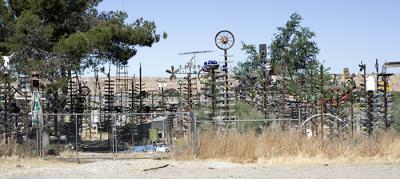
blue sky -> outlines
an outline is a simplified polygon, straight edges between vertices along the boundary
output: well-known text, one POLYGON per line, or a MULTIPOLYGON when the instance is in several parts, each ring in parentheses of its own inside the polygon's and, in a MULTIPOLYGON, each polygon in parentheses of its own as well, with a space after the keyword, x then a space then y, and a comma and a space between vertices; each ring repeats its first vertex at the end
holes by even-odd
MULTIPOLYGON (((278 26, 283 26, 293 12, 297 12, 304 18, 302 25, 311 28, 316 34, 315 40, 321 50, 318 59, 331 68, 331 73, 340 73, 344 67, 349 67, 352 73, 358 73, 358 65, 362 59, 367 65, 368 71, 372 72, 376 57, 380 60, 381 64, 385 61, 400 61, 400 1, 391 0, 352 0, 336 0, 332 1, 322 0, 290 0, 272 1, 250 0, 170 0, 104 0, 97 9, 109 11, 123 10, 128 13, 127 23, 132 22, 137 18, 142 17, 147 20, 151 20, 155 22, 160 33, 164 31, 168 33, 168 38, 159 42, 151 48, 140 48, 137 55, 129 61, 130 75, 138 73, 138 65, 141 61, 145 76, 169 76, 164 71, 172 65, 176 66, 184 65, 191 57, 177 55, 182 52, 201 50, 215 50, 215 52, 206 54, 198 54, 196 59, 199 64, 207 60, 223 60, 222 51, 217 49, 214 42, 214 37, 217 32, 225 29, 230 31, 235 35, 236 43, 228 52, 233 57, 229 59, 234 61, 233 65, 240 61, 244 61, 246 57, 241 50, 241 42, 256 44, 264 43, 270 44, 278 26)), ((400 73, 400 69, 390 70, 390 72, 400 73)))

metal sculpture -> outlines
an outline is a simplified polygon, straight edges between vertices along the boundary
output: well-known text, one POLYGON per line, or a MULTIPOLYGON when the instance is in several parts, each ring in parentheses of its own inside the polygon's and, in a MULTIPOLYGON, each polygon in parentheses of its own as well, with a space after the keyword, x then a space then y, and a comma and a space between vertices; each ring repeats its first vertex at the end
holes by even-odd
POLYGON ((226 50, 230 49, 234 45, 235 41, 234 35, 229 31, 225 30, 221 30, 223 31, 218 32, 215 37, 215 43, 218 48, 222 50, 226 50))
POLYGON ((130 85, 129 83, 131 79, 129 78, 128 69, 128 65, 118 64, 116 68, 115 90, 115 96, 118 98, 114 101, 116 102, 115 106, 117 111, 124 112, 128 112, 130 109, 130 85))
POLYGON ((203 71, 207 72, 210 79, 209 82, 210 82, 209 93, 206 93, 207 96, 211 98, 211 111, 209 117, 213 120, 215 120, 215 118, 217 115, 217 83, 216 81, 218 77, 218 72, 219 64, 215 61, 210 60, 210 61, 204 63, 203 71))
POLYGON ((170 74, 170 77, 169 78, 171 81, 176 79, 178 77, 176 75, 179 71, 179 69, 175 69, 175 67, 173 66, 171 66, 171 69, 167 69, 166 72, 170 74))
MULTIPOLYGON (((192 69, 194 74, 198 73, 199 69, 200 71, 200 66, 197 65, 196 60, 196 55, 199 54, 210 53, 215 51, 204 50, 202 51, 195 51, 187 52, 179 53, 179 55, 192 55, 191 61, 193 61, 192 69)), ((181 72, 183 72, 182 70, 181 72)))
POLYGON ((225 89, 224 90, 224 103, 225 119, 229 120, 231 119, 230 112, 229 102, 231 96, 229 90, 229 82, 228 63, 228 57, 227 50, 233 47, 235 40, 234 36, 231 32, 226 30, 221 30, 223 31, 218 32, 215 37, 215 43, 218 48, 224 51, 224 60, 223 71, 225 72, 224 85, 225 89))
POLYGON ((268 93, 267 88, 268 88, 270 83, 269 74, 270 68, 270 64, 267 58, 267 45, 265 44, 260 44, 259 47, 259 51, 260 59, 263 65, 261 68, 262 72, 263 72, 261 81, 262 85, 261 91, 261 99, 262 97, 261 103, 262 103, 261 107, 261 111, 263 112, 265 120, 266 119, 268 118, 268 109, 267 111, 268 105, 268 93))

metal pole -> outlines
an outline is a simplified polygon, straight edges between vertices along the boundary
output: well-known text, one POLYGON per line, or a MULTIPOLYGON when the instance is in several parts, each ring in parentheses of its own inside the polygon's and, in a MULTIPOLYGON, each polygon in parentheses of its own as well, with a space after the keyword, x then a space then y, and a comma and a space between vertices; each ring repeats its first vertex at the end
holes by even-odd
POLYGON ((10 126, 8 124, 8 98, 9 88, 8 77, 8 73, 9 72, 5 71, 4 76, 4 87, 5 85, 4 94, 4 118, 5 136, 5 144, 7 145, 9 141, 9 128, 10 126))
POLYGON ((368 136, 371 136, 373 131, 373 116, 372 112, 373 110, 372 101, 373 91, 368 91, 368 100, 367 117, 367 130, 368 136))
POLYGON ((142 109, 142 104, 143 106, 142 101, 143 103, 142 98, 142 69, 141 64, 140 62, 139 73, 139 111, 137 112, 143 112, 142 109))
POLYGON ((225 48, 224 53, 224 57, 225 73, 225 107, 227 118, 227 120, 230 120, 229 101, 229 96, 228 91, 229 87, 228 66, 227 51, 225 48))
MULTIPOLYGON (((268 113, 267 109, 268 105, 268 95, 267 90, 268 82, 267 69, 264 69, 263 73, 264 79, 263 91, 264 97, 263 105, 264 119, 267 119, 268 113)), ((266 67, 266 63, 265 61, 265 65, 266 67)))
MULTIPOLYGON (((301 118, 301 108, 298 108, 298 128, 300 132, 301 118)), ((265 119, 266 119, 266 118, 265 117, 265 119)))
POLYGON ((117 137, 117 131, 116 127, 117 129, 116 120, 116 114, 114 114, 116 113, 112 114, 112 147, 113 159, 115 159, 117 155, 118 151, 118 146, 117 142, 118 144, 117 137))
POLYGON ((323 71, 323 67, 321 64, 320 69, 320 100, 321 116, 320 120, 321 126, 320 125, 321 129, 321 132, 320 130, 321 136, 321 144, 323 149, 324 147, 324 102, 323 89, 324 85, 323 80, 324 80, 323 71))
POLYGON ((162 84, 161 91, 161 107, 163 112, 167 111, 166 110, 164 104, 165 104, 164 93, 164 84, 162 84))
POLYGON ((78 159, 78 118, 76 113, 75 115, 75 144, 76 156, 78 159))
POLYGON ((41 123, 39 126, 39 136, 40 146, 39 144, 40 148, 40 157, 43 157, 43 135, 42 137, 43 133, 43 127, 41 123))
POLYGON ((136 86, 135 77, 134 75, 131 83, 131 112, 135 112, 135 90, 136 86))
POLYGON ((364 89, 364 95, 367 95, 366 80, 367 76, 366 78, 366 64, 363 65, 363 69, 364 75, 363 75, 364 89))
POLYGON ((190 116, 192 120, 191 124, 192 132, 192 141, 195 157, 196 155, 196 159, 199 155, 198 142, 197 125, 197 121, 196 112, 192 111, 190 112, 190 116))
MULTIPOLYGON (((114 129, 115 137, 115 145, 116 157, 118 153, 118 131, 117 126, 118 128, 116 121, 115 122, 114 127, 115 125, 114 129)), ((116 114, 114 114, 114 119, 116 119, 116 114)))
MULTIPOLYGON (((167 141, 168 145, 169 143, 170 138, 169 140, 169 134, 167 135, 168 132, 165 127, 165 120, 163 120, 162 123, 162 128, 165 136, 166 136, 167 141)), ((153 121, 153 118, 152 119, 153 121)))
MULTIPOLYGON (((99 121, 98 124, 97 131, 99 131, 99 136, 101 142, 102 140, 102 122, 104 119, 103 115, 105 115, 101 112, 101 108, 99 114, 98 112, 99 117, 99 121)), ((101 99, 100 101, 102 101, 101 99)), ((102 104, 101 102, 100 104, 102 104)))
POLYGON ((283 65, 282 76, 281 91, 282 89, 281 94, 281 106, 282 104, 281 109, 282 109, 280 118, 284 118, 285 116, 286 108, 285 103, 286 99, 284 98, 286 98, 285 93, 286 90, 285 81, 286 72, 283 70, 286 70, 286 61, 283 65))
MULTIPOLYGON (((212 103, 211 120, 214 120, 214 118, 216 115, 216 84, 215 69, 212 69, 211 72, 212 85, 211 87, 212 103)), ((215 122, 214 125, 216 124, 215 122)))
POLYGON ((351 120, 350 119, 351 127, 351 136, 353 139, 354 133, 354 108, 353 104, 354 106, 353 91, 352 93, 353 88, 350 92, 350 106, 351 120))
POLYGON ((387 86, 388 82, 387 81, 387 77, 385 76, 381 77, 383 78, 384 86, 384 117, 385 129, 386 131, 389 127, 388 116, 388 107, 387 92, 387 86))
POLYGON ((131 119, 131 147, 135 146, 134 145, 134 126, 135 128, 134 123, 134 117, 132 114, 131 119))
POLYGON ((39 158, 40 156, 40 149, 39 134, 39 128, 36 128, 36 153, 39 158))
POLYGON ((187 91, 188 95, 187 100, 188 106, 187 111, 191 111, 192 109, 192 88, 191 73, 192 73, 191 68, 193 66, 189 65, 189 72, 187 78, 188 86, 188 90, 187 88, 188 92, 187 91))
POLYGON ((116 134, 117 136, 116 131, 116 118, 115 114, 112 114, 112 127, 111 131, 112 135, 112 150, 114 160, 117 152, 117 144, 116 146, 117 141, 116 134))

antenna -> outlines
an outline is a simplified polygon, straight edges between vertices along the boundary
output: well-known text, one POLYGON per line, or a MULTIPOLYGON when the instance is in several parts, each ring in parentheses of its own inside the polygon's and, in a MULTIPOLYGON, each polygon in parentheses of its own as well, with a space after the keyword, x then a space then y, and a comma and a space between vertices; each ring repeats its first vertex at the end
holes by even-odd
POLYGON ((215 51, 193 51, 191 52, 187 52, 179 53, 179 55, 188 55, 193 54, 196 55, 194 54, 205 53, 210 53, 215 51))
POLYGON ((196 69, 196 64, 197 66, 196 60, 195 58, 196 54, 208 53, 215 52, 213 51, 209 51, 205 50, 203 51, 197 51, 187 52, 179 53, 179 55, 193 55, 192 60, 193 58, 193 64, 195 73, 197 72, 196 69))

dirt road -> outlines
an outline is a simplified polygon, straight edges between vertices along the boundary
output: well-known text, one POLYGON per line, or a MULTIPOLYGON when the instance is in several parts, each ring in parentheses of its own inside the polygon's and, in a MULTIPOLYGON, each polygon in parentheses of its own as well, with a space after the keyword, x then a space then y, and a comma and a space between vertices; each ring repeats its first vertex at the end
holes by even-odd
POLYGON ((186 161, 164 160, 108 160, 81 164, 60 162, 51 163, 51 161, 33 162, 28 163, 21 161, 8 164, 3 163, 0 172, 0 178, 116 178, 172 178, 268 178, 369 178, 400 178, 400 165, 395 163, 343 164, 318 164, 296 165, 278 165, 271 163, 241 164, 218 161, 186 161), (155 167, 165 166, 167 167, 152 170, 150 169, 155 167))

